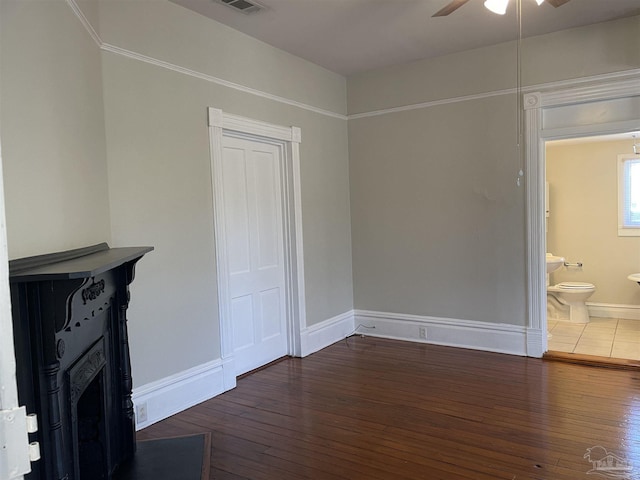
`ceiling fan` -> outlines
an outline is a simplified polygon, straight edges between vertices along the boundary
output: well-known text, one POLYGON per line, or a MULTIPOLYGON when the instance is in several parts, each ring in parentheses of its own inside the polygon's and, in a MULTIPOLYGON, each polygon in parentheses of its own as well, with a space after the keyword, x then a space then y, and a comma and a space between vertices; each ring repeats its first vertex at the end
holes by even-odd
MULTIPOLYGON (((452 0, 451 2, 433 15, 432 17, 446 16, 452 13, 469 1, 470 0, 452 0)), ((506 10, 509 0, 486 0, 484 6, 495 13, 504 14, 506 10)), ((571 0, 535 0, 539 5, 545 1, 555 7, 559 7, 571 0)))

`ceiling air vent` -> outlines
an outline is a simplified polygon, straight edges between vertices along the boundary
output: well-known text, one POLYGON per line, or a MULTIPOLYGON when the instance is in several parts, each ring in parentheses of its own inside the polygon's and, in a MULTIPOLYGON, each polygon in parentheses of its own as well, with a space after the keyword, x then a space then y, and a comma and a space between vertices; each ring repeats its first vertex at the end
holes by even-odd
POLYGON ((249 14, 257 12, 263 9, 263 6, 253 1, 245 0, 215 0, 218 2, 226 5, 236 10, 245 14, 249 14))

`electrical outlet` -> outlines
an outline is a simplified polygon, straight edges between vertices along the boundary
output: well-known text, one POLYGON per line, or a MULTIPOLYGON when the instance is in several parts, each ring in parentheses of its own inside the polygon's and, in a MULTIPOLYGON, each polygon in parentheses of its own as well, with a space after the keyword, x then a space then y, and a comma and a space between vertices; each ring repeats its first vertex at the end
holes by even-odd
POLYGON ((142 423, 147 422, 148 418, 147 405, 147 403, 145 402, 138 405, 136 405, 136 419, 138 424, 142 423))
POLYGON ((422 339, 426 340, 427 336, 426 333, 426 327, 419 327, 419 338, 422 339))

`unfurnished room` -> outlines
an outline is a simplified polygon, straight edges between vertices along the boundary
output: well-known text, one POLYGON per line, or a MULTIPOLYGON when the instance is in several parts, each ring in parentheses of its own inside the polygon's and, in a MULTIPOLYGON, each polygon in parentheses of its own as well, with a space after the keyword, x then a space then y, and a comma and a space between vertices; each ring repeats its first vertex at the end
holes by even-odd
POLYGON ((323 480, 362 479, 575 480, 585 478, 640 479, 640 0, 0 0, 0 480, 323 480))

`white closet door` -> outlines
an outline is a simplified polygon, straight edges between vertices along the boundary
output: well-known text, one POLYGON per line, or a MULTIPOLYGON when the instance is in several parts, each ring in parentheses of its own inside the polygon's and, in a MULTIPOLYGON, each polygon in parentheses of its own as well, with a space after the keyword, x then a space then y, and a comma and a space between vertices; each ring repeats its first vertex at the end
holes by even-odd
POLYGON ((259 367, 287 354, 287 343, 285 305, 285 288, 281 176, 283 167, 281 150, 277 146, 252 140, 224 136, 223 144, 223 160, 222 169, 225 216, 226 248, 228 261, 229 299, 233 332, 233 343, 236 371, 238 375, 259 367))

